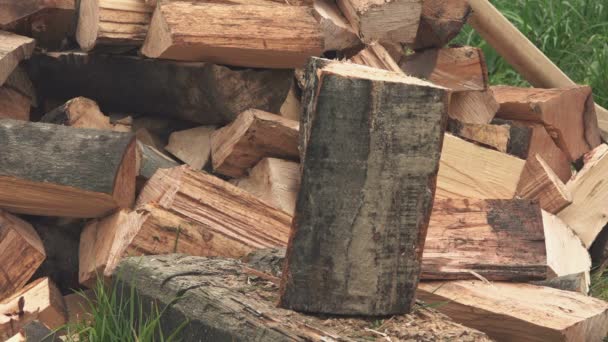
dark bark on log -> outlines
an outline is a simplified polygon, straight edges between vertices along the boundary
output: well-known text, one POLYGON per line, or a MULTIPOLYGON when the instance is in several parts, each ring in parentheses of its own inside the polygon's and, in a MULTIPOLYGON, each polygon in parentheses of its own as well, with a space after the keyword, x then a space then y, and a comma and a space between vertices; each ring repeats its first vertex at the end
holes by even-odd
POLYGON ((309 64, 303 102, 305 109, 301 121, 301 150, 303 154, 303 175, 283 278, 281 306, 305 312, 374 316, 408 312, 411 308, 420 270, 420 262, 434 194, 447 110, 447 95, 444 90, 417 79, 378 69, 314 58, 309 64))
POLYGON ((25 122, 5 119, 0 121, 0 143, 3 147, 0 156, 0 206, 16 213, 76 217, 96 217, 101 216, 118 207, 128 207, 133 203, 135 188, 135 150, 133 134, 74 128, 57 125, 25 122))
POLYGON ((231 69, 220 65, 200 63, 183 63, 143 59, 125 56, 89 55, 81 53, 48 53, 34 56, 30 62, 29 67, 31 78, 38 87, 39 95, 59 99, 64 101, 77 96, 84 96, 95 100, 105 112, 125 112, 179 118, 203 124, 225 124, 233 120, 238 114, 247 109, 254 108, 277 114, 288 93, 292 82, 293 70, 283 70, 231 69))
POLYGON ((148 179, 152 177, 155 172, 159 169, 163 169, 175 167, 181 165, 153 147, 142 143, 138 141, 137 144, 137 156, 139 165, 137 168, 138 172, 138 176, 148 179))

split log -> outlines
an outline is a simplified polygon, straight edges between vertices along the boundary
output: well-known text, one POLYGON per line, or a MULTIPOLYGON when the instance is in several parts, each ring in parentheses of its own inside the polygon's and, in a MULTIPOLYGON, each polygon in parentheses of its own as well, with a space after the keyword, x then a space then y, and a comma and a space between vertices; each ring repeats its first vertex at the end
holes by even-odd
POLYGON ((354 63, 371 67, 400 73, 402 72, 399 66, 391 56, 387 50, 381 44, 377 43, 372 43, 355 55, 349 59, 354 63))
POLYGON ((66 101, 80 95, 94 100, 107 112, 121 112, 178 118, 207 125, 224 124, 230 122, 241 112, 250 108, 254 108, 277 113, 292 84, 293 70, 265 70, 243 69, 233 70, 227 67, 201 63, 180 63, 168 61, 149 60, 126 56, 90 55, 79 53, 48 53, 34 56, 30 61, 30 75, 41 95, 66 101), (133 84, 146 84, 144 88, 133 84))
POLYGON ((170 135, 169 144, 164 148, 180 160, 189 165, 194 169, 200 170, 204 168, 210 159, 211 151, 211 136, 217 127, 211 126, 202 126, 187 130, 174 132, 170 135))
POLYGON ((2 0, 0 3, 0 24, 1 26, 13 24, 22 19, 30 16, 45 9, 55 9, 74 10, 75 6, 75 0, 21 0, 17 1, 9 0, 2 0))
POLYGON ((119 207, 127 208, 133 203, 135 192, 135 144, 132 135, 126 133, 81 129, 49 124, 33 123, 5 119, 0 121, 0 144, 6 152, 0 155, 0 207, 16 213, 88 218, 101 216, 119 207))
POLYGON ((215 131, 211 137, 211 157, 214 171, 230 177, 241 177, 246 175, 248 170, 254 166, 265 157, 271 157, 298 161, 299 156, 298 145, 299 125, 297 121, 291 120, 259 110, 252 109, 242 112, 231 125, 215 131))
POLYGON ((488 74, 485 59, 481 49, 473 47, 464 46, 460 47, 437 49, 431 49, 420 52, 404 57, 399 63, 401 68, 406 74, 425 79, 438 85, 445 87, 454 91, 466 91, 470 90, 483 91, 487 90, 488 86, 488 74))
POLYGON ((0 303, 0 339, 5 340, 18 333, 20 329, 30 322, 37 320, 49 329, 53 330, 61 327, 67 322, 67 316, 62 295, 52 282, 47 278, 41 278, 29 284, 9 298, 0 303))
POLYGON ((544 211, 542 213, 545 239, 547 251, 547 262, 553 271, 555 275, 559 277, 582 272, 585 276, 585 283, 588 290, 590 283, 590 271, 592 263, 589 253, 578 236, 574 232, 572 229, 556 216, 544 211))
MULTIPOLYGON (((209 341, 250 341, 254 335, 257 342, 318 341, 330 340, 339 341, 374 340, 378 338, 377 332, 373 332, 375 320, 353 317, 334 317, 330 319, 302 314, 276 307, 275 299, 278 294, 278 286, 248 272, 252 269, 236 260, 196 257, 180 255, 129 258, 122 264, 119 272, 127 276, 116 280, 117 293, 128 302, 132 297, 131 289, 136 288, 136 300, 144 305, 144 312, 156 312, 149 307, 156 304, 159 310, 167 306, 166 313, 159 319, 164 331, 172 331, 188 320, 180 335, 184 341, 198 341, 202 330, 209 341), (182 293, 186 293, 186 298, 181 297, 182 293)), ((431 341, 469 340, 479 342, 490 342, 484 334, 457 324, 432 309, 417 305, 415 314, 396 316, 384 321, 382 332, 393 341, 417 340, 422 336, 431 341)))
POLYGON ((362 44, 357 35, 357 34, 348 21, 343 15, 333 0, 314 0, 314 15, 318 22, 324 37, 324 51, 340 51, 353 48, 362 44))
POLYGON ((150 179, 158 169, 165 169, 175 167, 180 165, 176 161, 170 158, 160 151, 153 147, 139 141, 137 142, 136 159, 136 167, 138 177, 140 177, 146 180, 150 179))
POLYGON ((553 288, 566 291, 577 292, 582 294, 587 295, 589 291, 589 283, 588 285, 589 274, 585 272, 574 274, 558 277, 552 279, 541 281, 535 281, 531 282, 531 284, 553 288))
POLYGON ((124 127, 120 125, 116 126, 110 123, 110 118, 104 115, 95 101, 84 97, 78 97, 73 99, 45 114, 40 120, 40 122, 69 126, 77 128, 83 128, 104 130, 125 131, 124 127))
POLYGON ((248 177, 235 180, 232 183, 238 187, 245 190, 273 206, 282 210, 291 215, 294 214, 296 198, 300 187, 300 168, 298 163, 274 158, 264 158, 251 171, 248 177))
POLYGON ((445 46, 454 38, 458 35, 471 13, 471 9, 467 0, 423 0, 422 14, 418 30, 413 48, 419 50, 430 48, 439 48, 445 46))
POLYGON ((300 91, 297 86, 294 82, 284 102, 279 111, 280 115, 288 119, 299 121, 301 112, 301 98, 300 91))
POLYGON ((540 123, 544 125, 557 144, 567 155, 571 161, 575 161, 583 155, 599 145, 601 141, 591 90, 589 86, 580 86, 558 89, 517 88, 513 87, 500 86, 492 88, 494 95, 500 106, 497 117, 507 119, 529 121, 540 123))
POLYGON ((239 258, 257 249, 286 246, 290 229, 291 216, 263 202, 245 191, 217 178, 184 166, 166 170, 160 170, 151 178, 143 189, 138 200, 138 205, 135 211, 121 211, 107 218, 90 223, 81 234, 80 283, 90 286, 100 273, 110 278, 123 256, 136 255, 182 253, 193 255, 239 258))
POLYGON ((518 185, 525 166, 525 161, 518 158, 473 144, 449 134, 445 134, 437 183, 436 199, 461 198, 490 199, 512 199, 516 194, 518 185))
POLYGON ((89 51, 99 45, 113 45, 133 47, 138 47, 142 45, 147 33, 153 9, 142 0, 80 0, 78 19, 78 25, 76 33, 76 38, 80 46, 83 51, 89 51))
POLYGON ((419 0, 394 0, 390 1, 378 0, 338 0, 337 3, 345 16, 358 33, 359 37, 366 43, 370 43, 374 41, 386 41, 409 44, 414 43, 418 28, 422 11, 422 2, 419 0))
POLYGON ((449 112, 448 113, 451 118, 464 123, 479 124, 485 124, 490 123, 495 116, 499 108, 499 104, 497 103, 491 90, 485 91, 465 91, 453 93, 450 100, 449 112))
POLYGON ((0 86, 4 84, 5 82, 21 61, 30 58, 35 48, 35 41, 31 38, 18 35, 10 32, 0 31, 0 86))
POLYGON ((593 150, 587 157, 585 165, 573 179, 565 185, 571 193, 573 201, 572 204, 559 213, 558 215, 566 224, 572 228, 581 239, 586 247, 590 247, 599 233, 608 222, 608 209, 606 206, 608 199, 608 184, 605 180, 608 169, 608 145, 602 144, 593 150))
POLYGON ((25 285, 45 259, 46 255, 42 241, 31 225, 25 221, 4 211, 0 210, 0 260, 2 260, 2 272, 0 272, 0 301, 8 297, 25 285))
POLYGON ((283 275, 280 305, 297 311, 355 315, 388 315, 410 311, 419 274, 422 251, 432 204, 446 116, 447 91, 427 82, 397 73, 341 62, 312 58, 307 71, 307 87, 304 92, 301 144, 303 166, 302 181, 283 275))
POLYGON ((500 152, 509 154, 523 159, 527 158, 530 140, 532 133, 532 128, 524 126, 512 125, 507 122, 494 122, 490 124, 482 124, 462 123, 457 120, 449 119, 448 124, 447 131, 466 140, 474 142, 496 150, 500 152))
POLYGON ((135 131, 135 136, 138 142, 144 145, 149 146, 157 150, 163 150, 165 145, 165 144, 159 135, 151 132, 145 128, 140 128, 135 131))
POLYGON ((452 282, 440 282, 420 283, 418 290, 419 298, 430 304, 439 303, 437 310, 446 314, 456 321, 464 325, 481 330, 494 339, 504 341, 600 341, 608 334, 608 304, 604 301, 576 293, 527 284, 505 283, 487 283, 479 281, 454 281, 452 282))
POLYGON ((435 200, 422 260, 422 279, 437 280, 460 279, 476 279, 479 275, 489 280, 498 281, 518 281, 541 280, 555 276, 548 261, 541 210, 537 203, 526 200, 455 200, 435 200))
POLYGON ((559 212, 572 203, 572 195, 565 185, 542 158, 539 154, 528 159, 521 176, 517 191, 517 196, 526 199, 534 200, 540 203, 541 208, 553 214, 559 212))
POLYGON ((323 52, 324 44, 323 36, 310 8, 303 6, 233 4, 201 2, 172 1, 159 3, 154 13, 146 39, 141 50, 146 57, 190 61, 200 61, 248 67, 273 68, 289 68, 302 67, 310 56, 318 56, 323 52))

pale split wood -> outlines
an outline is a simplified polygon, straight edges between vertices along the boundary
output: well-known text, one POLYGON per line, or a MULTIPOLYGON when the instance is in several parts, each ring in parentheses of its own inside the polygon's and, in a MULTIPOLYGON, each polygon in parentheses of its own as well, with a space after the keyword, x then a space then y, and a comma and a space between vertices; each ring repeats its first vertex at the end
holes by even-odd
POLYGON ((422 11, 422 0, 338 0, 337 3, 345 16, 358 33, 359 37, 366 43, 383 40, 401 43, 410 44, 414 42, 418 28, 422 11))
POLYGON ((7 339, 18 333, 20 329, 30 322, 36 320, 40 321, 43 325, 52 330, 62 327, 67 321, 67 314, 61 293, 49 278, 41 278, 32 282, 22 289, 0 303, 0 339, 7 339))
POLYGON ((288 119, 281 116, 254 109, 250 109, 240 114, 233 123, 214 132, 211 137, 211 157, 214 171, 232 177, 240 177, 246 175, 248 170, 254 166, 265 157, 271 157, 298 161, 299 156, 298 145, 299 125, 297 121, 288 119))
POLYGON ((362 44, 358 37, 356 32, 348 21, 343 15, 333 0, 314 0, 314 15, 319 23, 322 32, 324 36, 324 51, 339 51, 355 47, 362 44))
POLYGON ((370 44, 364 49, 349 59, 353 63, 367 66, 386 70, 400 73, 402 72, 399 66, 391 56, 384 46, 379 43, 375 42, 370 44))
POLYGON ((301 97, 299 94, 299 90, 295 82, 294 82, 291 87, 289 92, 284 102, 279 111, 282 116, 288 119, 299 121, 301 113, 302 108, 301 101, 301 97))
POLYGON ((186 61, 201 61, 240 66, 272 68, 291 68, 303 66, 310 56, 317 56, 322 53, 324 46, 323 36, 310 8, 306 6, 289 6, 277 4, 273 6, 261 5, 171 1, 160 3, 155 10, 149 30, 141 51, 145 56, 186 61))
POLYGON ((451 133, 466 140, 472 141, 491 148, 495 149, 500 152, 512 154, 510 150, 510 143, 512 139, 511 126, 504 124, 476 124, 462 123, 453 119, 449 121, 447 130, 451 133))
POLYGON ((258 197, 264 201, 292 215, 294 214, 296 198, 300 187, 300 167, 298 163, 274 158, 264 158, 250 171, 249 176, 234 180, 232 183, 238 187, 247 191, 258 197))
POLYGON ((83 128, 126 132, 131 131, 120 125, 115 125, 110 122, 110 118, 104 115, 95 101, 84 97, 78 97, 68 101, 64 104, 52 110, 44 115, 39 122, 58 124, 79 128, 83 128))
POLYGON ((470 143, 450 134, 445 134, 437 183, 436 199, 457 198, 498 199, 511 199, 516 195, 517 187, 525 166, 525 161, 518 158, 470 143))
POLYGON ((608 183, 604 180, 608 171, 608 145, 602 144, 587 155, 585 166, 579 172, 566 186, 572 194, 573 203, 557 215, 569 226, 574 230, 587 248, 591 246, 597 236, 608 222, 608 209, 606 206, 608 199, 608 183))
POLYGON ((608 304, 601 300, 573 292, 528 284, 514 283, 488 283, 480 281, 454 281, 450 282, 420 282, 417 293, 420 299, 431 305, 436 304, 436 309, 463 325, 481 330, 496 340, 514 341, 601 341, 608 332, 608 304))
POLYGON ((25 285, 46 258, 46 253, 42 242, 39 236, 31 225, 27 222, 0 209, 0 260, 3 260, 0 264, 0 301, 8 297, 25 285))
POLYGON ((451 95, 449 113, 450 118, 455 119, 463 123, 482 124, 490 123, 496 114, 499 108, 499 104, 497 103, 491 90, 487 90, 485 91, 466 91, 456 92, 451 95))
POLYGON ((216 130, 216 126, 201 126, 192 129, 174 132, 169 136, 169 144, 164 148, 169 152, 182 161, 190 166, 194 169, 203 169, 210 159, 211 151, 211 135, 216 130))
POLYGON ((35 40, 31 38, 4 31, 0 31, 0 86, 3 85, 8 78, 22 60, 29 59, 33 52, 35 47, 35 40))
POLYGON ((520 180, 517 190, 517 197, 538 201, 542 208, 550 213, 555 214, 559 212, 572 203, 572 195, 565 185, 548 165, 540 155, 536 154, 528 159, 520 180))

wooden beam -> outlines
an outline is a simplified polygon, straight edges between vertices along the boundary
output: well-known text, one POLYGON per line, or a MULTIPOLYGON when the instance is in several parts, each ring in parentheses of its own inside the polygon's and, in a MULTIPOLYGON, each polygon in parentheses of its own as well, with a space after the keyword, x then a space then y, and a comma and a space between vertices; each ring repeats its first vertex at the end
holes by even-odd
POLYGON ((127 56, 103 55, 65 52, 59 53, 37 54, 29 61, 31 80, 36 84, 39 95, 65 101, 81 95, 96 101, 105 112, 119 112, 136 113, 144 115, 186 120, 205 125, 225 124, 232 121, 242 111, 253 108, 276 113, 284 101, 293 81, 293 70, 232 69, 228 67, 202 63, 183 63, 144 59, 127 56), (146 85, 145 87, 133 86, 135 82, 146 85), (118 79, 112 75, 122 75, 118 79))
POLYGON ((418 30, 413 48, 416 50, 421 50, 431 48, 440 48, 448 44, 452 39, 456 37, 466 22, 471 13, 471 9, 467 0, 423 0, 422 13, 418 30))
POLYGON ((490 123, 496 114, 499 108, 499 105, 496 101, 491 90, 485 91, 466 91, 456 92, 451 95, 449 110, 449 117, 464 123, 479 124, 485 124, 490 123))
POLYGON ((324 37, 324 51, 340 51, 357 47, 362 44, 355 31, 336 5, 335 1, 329 0, 315 0, 313 9, 315 17, 319 23, 320 29, 324 37))
POLYGON ((30 58, 35 48, 35 41, 31 38, 4 31, 0 31, 0 86, 4 84, 5 82, 21 61, 30 58))
POLYGON ((312 14, 312 9, 305 6, 288 6, 280 4, 262 5, 215 3, 200 2, 172 1, 159 3, 154 13, 147 36, 141 51, 146 57, 190 61, 201 61, 239 66, 269 68, 289 68, 302 67, 310 56, 319 56, 324 48, 324 39, 317 23, 312 14))
POLYGON ((128 207, 134 202, 135 188, 135 143, 132 134, 83 129, 40 123, 32 123, 5 119, 0 121, 0 143, 7 152, 0 157, 0 206, 12 212, 17 213, 88 218, 101 216, 119 207, 128 207))
POLYGON ((493 281, 518 281, 543 280, 552 274, 548 261, 541 210, 538 204, 528 200, 494 200, 448 199, 446 200, 435 200, 422 260, 422 279, 433 280, 464 279, 475 279, 480 276, 493 281))
POLYGON ((553 214, 556 214, 572 203, 572 195, 565 185, 553 171, 540 155, 536 154, 528 159, 520 180, 517 190, 518 197, 537 201, 543 209, 553 214))
POLYGON ((389 2, 382 0, 338 0, 337 3, 345 16, 358 33, 363 42, 368 43, 375 41, 389 41, 410 44, 414 42, 418 28, 422 11, 422 2, 418 0, 394 0, 389 2))
POLYGON ((436 199, 461 198, 490 199, 511 199, 515 196, 520 179, 525 166, 525 161, 518 158, 473 144, 449 134, 445 134, 437 183, 436 199))
POLYGON ((300 167, 298 163, 274 158, 264 158, 255 167, 251 169, 249 176, 235 180, 231 183, 242 189, 243 189, 275 207, 280 209, 291 215, 294 214, 296 198, 300 187, 300 167))
MULTIPOLYGON (((544 88, 559 88, 576 86, 576 83, 565 74, 511 23, 488 0, 468 0, 474 14, 470 18, 469 23, 507 62, 535 87, 544 88)), ((604 135, 608 134, 608 111, 595 103, 595 110, 599 119, 598 123, 604 135)))
POLYGON ((201 170, 206 166, 210 159, 211 155, 211 135, 216 130, 216 126, 202 126, 186 130, 174 132, 169 136, 169 144, 164 148, 169 152, 182 161, 195 169, 201 170))
POLYGON ((608 172, 608 145, 602 144, 593 150, 586 158, 585 166, 579 172, 566 186, 572 195, 573 203, 558 214, 558 215, 566 224, 572 228, 581 239, 586 247, 590 247, 599 233, 608 222, 608 209, 605 204, 608 199, 608 184, 605 180, 606 172, 608 172))
POLYGON ((299 123, 295 121, 277 115, 254 109, 250 109, 240 114, 233 123, 214 132, 211 137, 211 157, 214 171, 230 177, 241 177, 246 175, 248 170, 254 166, 265 157, 271 157, 297 161, 299 157, 298 145, 299 123))
POLYGON ((0 303, 0 339, 5 340, 18 333, 20 329, 30 322, 37 320, 49 329, 53 330, 61 327, 67 323, 67 316, 61 293, 51 281, 47 278, 40 278, 29 284, 11 297, 6 299, 0 303))
POLYGON ((559 148, 565 152, 571 161, 575 161, 585 153, 598 146, 601 142, 595 110, 590 104, 591 96, 591 88, 587 86, 579 86, 561 89, 547 89, 519 88, 502 86, 492 87, 495 98, 500 105, 497 117, 505 119, 529 121, 543 124, 555 141, 559 148))
POLYGON ((421 283, 418 288, 418 297, 430 305, 437 304, 436 309, 463 325, 480 330, 496 340, 508 341, 601 341, 608 332, 608 304, 601 300, 572 292, 527 284, 473 281, 453 281, 421 283))
POLYGON ((307 312, 373 316, 409 312, 413 303, 414 288, 419 275, 420 259, 430 213, 446 115, 447 91, 427 82, 397 73, 341 62, 312 58, 307 70, 307 87, 304 92, 305 113, 301 121, 302 181, 282 282, 281 307, 307 312))
POLYGON ((481 49, 474 47, 465 46, 459 47, 436 49, 429 49, 406 56, 399 62, 401 68, 406 74, 421 78, 426 79, 434 83, 454 91, 466 91, 470 90, 481 91, 487 90, 488 86, 488 74, 484 55, 481 49))
POLYGON ((152 16, 153 7, 146 4, 144 0, 81 0, 80 3, 78 17, 78 26, 76 32, 76 38, 80 46, 83 51, 89 51, 100 45, 104 45, 138 47, 142 45, 148 31, 148 27, 152 16))
POLYGON ((46 257, 45 249, 40 238, 32 226, 25 221, 0 209, 0 260, 2 260, 2 272, 0 272, 0 301, 10 296, 15 292, 23 287, 36 271, 46 257))

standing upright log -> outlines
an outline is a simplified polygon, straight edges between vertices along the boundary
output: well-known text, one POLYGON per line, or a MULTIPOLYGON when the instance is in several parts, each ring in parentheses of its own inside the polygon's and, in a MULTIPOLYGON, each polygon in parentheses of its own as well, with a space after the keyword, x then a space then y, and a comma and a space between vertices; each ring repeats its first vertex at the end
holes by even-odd
POLYGON ((411 309, 414 294, 419 278, 422 253, 432 205, 447 109, 447 93, 444 89, 418 79, 391 72, 353 64, 314 59, 308 65, 303 114, 301 121, 301 148, 303 160, 303 174, 282 282, 280 306, 306 312, 357 315, 388 315, 407 312, 411 309))

